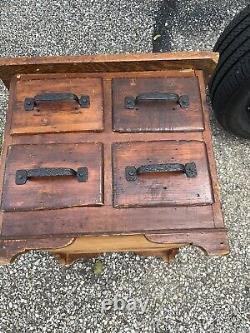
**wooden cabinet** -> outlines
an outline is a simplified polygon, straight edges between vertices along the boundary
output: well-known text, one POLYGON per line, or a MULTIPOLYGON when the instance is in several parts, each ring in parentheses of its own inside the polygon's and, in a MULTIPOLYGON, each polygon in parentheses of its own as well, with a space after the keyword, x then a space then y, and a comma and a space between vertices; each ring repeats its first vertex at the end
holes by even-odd
POLYGON ((212 54, 189 55, 148 55, 89 57, 67 57, 30 59, 0 60, 0 75, 10 90, 10 96, 2 157, 1 176, 1 237, 0 258, 8 260, 17 253, 30 248, 48 248, 62 256, 79 255, 90 252, 134 250, 149 253, 167 253, 171 250, 190 243, 203 247, 209 254, 224 254, 228 252, 228 244, 221 210, 205 93, 204 76, 213 66, 212 54), (92 245, 96 243, 96 251, 92 245))

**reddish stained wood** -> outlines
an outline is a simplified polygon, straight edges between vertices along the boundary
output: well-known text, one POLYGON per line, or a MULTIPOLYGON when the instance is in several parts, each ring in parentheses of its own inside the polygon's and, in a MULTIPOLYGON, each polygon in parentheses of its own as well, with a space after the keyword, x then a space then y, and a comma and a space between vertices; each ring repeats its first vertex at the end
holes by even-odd
MULTIPOLYGON (((105 200, 105 206, 112 205, 112 197, 111 148, 110 143, 118 141, 141 141, 157 139, 162 140, 174 139, 177 140, 202 140, 202 136, 200 132, 194 133, 142 133, 125 134, 112 133, 112 125, 111 118, 112 112, 111 77, 104 80, 104 87, 105 97, 104 101, 105 109, 105 128, 104 132, 98 133, 71 133, 70 136, 66 134, 50 134, 26 136, 12 136, 11 141, 17 143, 30 142, 30 140, 38 145, 45 141, 50 143, 57 142, 68 142, 68 140, 72 142, 96 141, 97 139, 104 143, 104 166, 105 172, 104 176, 105 200)), ((190 215, 189 223, 190 228, 197 226, 195 219, 201 222, 202 227, 204 224, 204 218, 198 218, 199 214, 203 215, 203 207, 195 207, 195 217, 190 215)), ((182 220, 179 218, 173 222, 170 218, 170 224, 165 224, 166 222, 162 220, 163 225, 159 228, 163 228, 167 225, 175 225, 176 228, 187 225, 188 216, 184 214, 182 220)), ((65 211, 69 210, 63 210, 58 212, 56 225, 53 232, 57 233, 62 231, 62 226, 65 216, 65 211)), ((14 215, 12 219, 9 215, 3 218, 4 223, 5 235, 7 235, 9 229, 12 225, 10 221, 16 219, 14 215)), ((75 219, 71 222, 70 231, 72 233, 75 226, 76 233, 80 232, 79 224, 80 218, 75 219)), ((54 211, 48 213, 46 220, 48 224, 47 226, 51 231, 51 224, 49 220, 54 220, 54 211)), ((98 207, 93 214, 89 211, 90 216, 89 219, 98 220, 99 211, 98 207)), ((175 72, 171 72, 172 76, 184 75, 189 76, 195 74, 190 72, 185 73, 175 72)), ((28 220, 34 222, 32 215, 26 216, 20 215, 20 218, 24 218, 24 222, 28 220)), ((214 223, 212 215, 205 217, 205 224, 210 219, 209 226, 214 223)), ((34 235, 35 231, 39 234, 41 228, 37 225, 32 227, 34 235)), ((114 216, 115 222, 111 222, 111 228, 115 224, 115 228, 120 216, 114 216)), ((104 215, 108 220, 112 218, 111 210, 104 215)), ((76 212, 75 208, 67 218, 71 219, 76 212)), ((79 216, 83 216, 84 212, 77 210, 77 215, 79 211, 79 216)), ((117 230, 126 230, 122 224, 117 230)), ((161 72, 162 77, 168 75, 168 72, 161 72)), ((145 217, 141 219, 143 220, 147 228, 148 221, 144 221, 145 217)), ((58 77, 54 73, 52 77, 58 77)), ((105 222, 104 226, 109 230, 105 222)), ((139 226, 143 231, 143 225, 139 226)), ((120 213, 124 217, 124 212, 120 213)), ((140 73, 142 76, 147 74, 140 73)), ((179 212, 185 212, 185 209, 179 212)), ((211 209, 208 210, 210 215, 211 209)), ((149 216, 148 211, 146 216, 149 216)), ((128 75, 126 72, 124 75, 128 75)), ((157 76, 161 74, 157 73, 157 76)), ((86 208, 84 210, 86 214, 86 208)), ((85 229, 83 228, 83 234, 85 229)), ((39 78, 38 74, 36 77, 39 78)))
MULTIPOLYGON (((208 206, 182 207, 167 207, 116 209, 112 207, 111 143, 117 142, 178 140, 189 140, 205 141, 209 148, 209 162, 214 159, 210 157, 211 149, 211 144, 209 136, 208 118, 205 116, 205 133, 200 132, 180 133, 112 133, 112 106, 111 83, 112 78, 125 77, 135 77, 135 70, 137 75, 143 77, 152 77, 152 71, 158 70, 157 77, 163 77, 169 74, 178 77, 182 76, 187 77, 194 76, 198 77, 200 84, 202 79, 199 71, 193 72, 189 69, 204 69, 207 75, 215 64, 217 57, 213 54, 208 55, 192 54, 172 55, 119 56, 62 58, 24 59, 18 60, 0 61, 0 73, 7 84, 13 74, 21 74, 18 80, 33 79, 29 76, 21 75, 27 73, 64 73, 62 74, 52 74, 50 78, 72 78, 79 77, 79 73, 85 72, 84 76, 103 78, 104 102, 104 131, 99 133, 57 133, 29 135, 16 135, 8 136, 13 108, 13 98, 10 99, 10 104, 5 141, 5 150, 8 145, 30 143, 42 144, 47 143, 57 143, 102 142, 104 146, 104 207, 80 207, 43 211, 33 211, 13 213, 5 212, 3 218, 2 238, 8 239, 50 237, 73 237, 84 234, 121 234, 134 233, 143 234, 147 232, 151 234, 158 232, 164 234, 172 231, 176 233, 189 233, 193 229, 209 229, 214 230, 214 220, 213 215, 219 206, 217 195, 214 203, 208 206), (163 69, 175 69, 185 70, 183 71, 168 72, 163 69), (71 75, 64 71, 78 73, 71 75), (196 57, 203 56, 201 61, 196 57), (86 74, 92 71, 97 73, 86 74), (95 63, 91 64, 92 59, 95 63)), ((210 169, 213 180, 213 189, 215 190, 214 171, 210 169)), ((205 92, 202 87, 201 97, 204 104, 205 92)), ((39 75, 35 74, 33 78, 39 80, 39 75)), ((203 104, 203 112, 207 113, 203 104)), ((3 161, 6 157, 4 152, 3 161)), ((215 165, 211 164, 212 169, 215 165)))
POLYGON ((225 229, 206 229, 202 230, 197 230, 176 232, 170 233, 172 232, 161 234, 146 234, 145 237, 149 240, 153 242, 162 243, 169 243, 173 242, 183 244, 183 243, 195 245, 200 247, 206 251, 210 255, 224 255, 229 253, 229 247, 227 235, 225 229))
POLYGON ((0 77, 4 82, 7 87, 9 87, 10 81, 15 74, 50 73, 80 73, 103 72, 126 72, 137 71, 174 70, 191 69, 203 70, 207 76, 211 74, 216 66, 218 59, 218 54, 211 52, 178 52, 174 53, 156 53, 130 54, 78 56, 38 57, 0 58, 0 77))
MULTIPOLYGON (((107 133, 106 131, 98 133, 98 141, 106 143, 108 145, 113 142, 153 141, 165 141, 163 140, 179 141, 180 139, 184 141, 203 141, 203 135, 201 132, 171 133, 143 133, 143 137, 141 133, 122 133, 122 137, 119 132, 113 132, 107 133)), ((95 133, 82 133, 71 133, 62 137, 60 133, 54 134, 41 134, 33 135, 32 144, 38 144, 42 143, 46 144, 57 143, 76 143, 74 142, 83 143, 89 143, 96 142, 97 138, 95 133)), ((30 135, 19 135, 12 137, 12 144, 30 144, 30 135)))
POLYGON ((2 238, 19 238, 43 236, 70 236, 75 237, 80 235, 95 234, 126 234, 160 231, 188 229, 199 228, 213 228, 214 226, 212 210, 212 206, 186 207, 167 207, 143 208, 115 209, 109 206, 102 207, 91 207, 85 208, 77 207, 69 209, 21 212, 16 213, 4 212, 3 221, 2 238))
MULTIPOLYGON (((111 121, 112 107, 111 84, 111 77, 104 80, 104 87, 105 97, 104 101, 105 105, 105 132, 93 134, 95 133, 71 133, 70 136, 65 134, 52 134, 27 136, 12 136, 12 142, 19 143, 25 142, 28 143, 31 141, 38 144, 44 142, 67 142, 67 140, 71 140, 71 142, 78 142, 86 140, 91 140, 92 142, 96 140, 96 138, 104 143, 104 164, 105 174, 104 181, 105 194, 104 192, 105 200, 105 205, 111 205, 112 201, 111 164, 111 149, 110 145, 112 142, 128 140, 130 141, 139 140, 143 141, 148 140, 157 139, 157 133, 140 133, 126 134, 112 133, 112 125, 111 121)), ((174 139, 179 140, 202 140, 201 133, 158 133, 158 139, 161 140, 174 139)), ((58 219, 58 229, 55 228, 55 232, 62 232, 61 225, 63 223, 65 210, 59 212, 58 219)), ((174 225, 178 228, 187 224, 186 216, 183 216, 183 223, 180 218, 175 221, 174 225)), ((202 225, 203 219, 198 217, 200 213, 202 216, 203 207, 195 207, 195 213, 196 219, 200 220, 202 225)), ((5 232, 10 226, 11 217, 10 216, 5 216, 4 220, 5 232)), ((77 233, 79 231, 78 218, 77 218, 75 223, 73 218, 71 233, 75 225, 77 233)), ((188 73, 171 72, 171 75, 191 75, 189 71, 188 73)), ((189 227, 195 226, 194 217, 189 219, 189 227)), ((48 212, 48 220, 53 218, 54 212, 48 212)), ((96 213, 93 215, 93 220, 96 219, 99 212, 97 207, 96 213)), ((210 219, 210 223, 214 224, 212 216, 204 220, 210 219)), ((168 72, 162 72, 160 76, 168 75, 168 72)), ((37 233, 39 234, 39 226, 30 229, 37 229, 37 233)), ((23 217, 25 221, 31 219, 28 217, 23 217)), ((116 221, 121 217, 115 216, 116 221)), ((51 230, 51 223, 47 227, 51 230)), ((120 230, 124 230, 124 226, 121 226, 120 230)), ((110 218, 111 214, 107 213, 108 218, 110 218)), ((31 217, 32 223, 35 220, 31 217)), ((75 210, 70 213, 75 214, 75 210)), ((140 75, 144 75, 142 72, 140 75)), ((120 214, 124 216, 124 213, 120 214)), ((146 216, 149 216, 147 212, 146 216)), ((13 215, 13 221, 15 218, 13 215)))
POLYGON ((115 207, 156 206, 204 205, 213 203, 213 197, 211 191, 211 184, 208 166, 206 149, 204 142, 192 141, 180 141, 176 142, 172 141, 154 141, 152 142, 118 143, 113 145, 113 180, 114 186, 113 190, 114 202, 115 207), (179 163, 184 164, 194 162, 197 169, 197 176, 193 178, 188 178, 184 173, 162 173, 146 174, 138 176, 136 181, 127 181, 125 175, 125 168, 129 166, 133 166, 137 168, 144 165, 172 163, 179 163))
POLYGON ((213 144, 210 125, 209 116, 212 111, 209 107, 206 100, 206 91, 204 81, 204 74, 200 71, 196 73, 199 80, 203 110, 206 127, 206 129, 203 133, 203 137, 206 144, 207 149, 208 153, 208 159, 210 167, 211 178, 214 198, 216 199, 213 205, 214 218, 215 228, 224 228, 224 221, 222 212, 220 192, 218 179, 216 167, 216 162, 214 154, 213 144))
POLYGON ((13 110, 14 108, 11 131, 11 134, 29 134, 82 131, 99 131, 103 129, 103 99, 102 80, 99 78, 66 78, 61 79, 53 78, 43 79, 40 75, 40 79, 34 80, 24 79, 16 81, 16 92, 13 96, 14 100, 13 110), (47 93, 72 93, 78 96, 89 96, 90 100, 90 104, 88 108, 82 108, 75 102, 68 102, 64 101, 56 102, 43 102, 39 104, 39 107, 35 107, 33 111, 25 111, 24 106, 25 97, 33 98, 37 95, 47 93))
MULTIPOLYGON (((11 97, 9 100, 7 113, 6 114, 6 121, 4 131, 3 140, 3 144, 1 154, 1 158, 0 179, 0 194, 1 202, 2 202, 3 182, 5 170, 5 167, 7 152, 9 144, 11 144, 11 136, 9 135, 11 124, 13 105, 13 100, 11 97)), ((3 213, 1 208, 0 219, 0 232, 2 232, 3 217, 3 213)), ((11 85, 11 93, 15 94, 15 87, 14 80, 12 80, 11 85)))
POLYGON ((112 79, 113 105, 113 127, 115 131, 124 132, 173 132, 177 131, 181 132, 200 131, 204 130, 203 118, 199 87, 197 79, 191 72, 189 77, 174 77, 169 76, 164 78, 153 75, 149 78, 142 78, 134 77, 127 79, 122 78, 112 79), (126 108, 124 101, 127 96, 131 96, 135 98, 142 93, 153 93, 155 92, 176 94, 179 96, 187 95, 189 99, 189 106, 183 109, 177 102, 141 102, 132 109, 126 108))
POLYGON ((102 172, 103 167, 102 144, 87 143, 83 144, 62 144, 40 145, 19 145, 9 146, 4 182, 4 187, 2 201, 2 210, 6 211, 39 210, 73 207, 76 206, 84 206, 99 205, 103 204, 103 187, 102 183, 103 179, 102 172), (26 184, 21 185, 17 185, 15 181, 17 170, 26 170, 44 168, 71 168, 76 171, 79 167, 84 167, 88 168, 88 180, 85 182, 79 182, 76 177, 71 176, 63 177, 54 177, 36 178, 27 180, 26 184))
POLYGON ((40 249, 38 250, 47 249, 53 249, 67 246, 75 240, 72 238, 50 238, 46 239, 25 239, 21 240, 17 239, 13 240, 0 240, 0 264, 7 264, 13 261, 17 256, 22 254, 29 250, 34 249, 40 249))

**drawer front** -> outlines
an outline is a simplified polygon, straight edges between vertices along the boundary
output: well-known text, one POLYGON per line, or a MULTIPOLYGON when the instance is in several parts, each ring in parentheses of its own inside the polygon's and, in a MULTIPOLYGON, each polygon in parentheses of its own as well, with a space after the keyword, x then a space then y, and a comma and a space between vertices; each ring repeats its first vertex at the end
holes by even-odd
POLYGON ((7 157, 4 179, 2 202, 2 211, 16 211, 37 210, 54 209, 81 206, 94 206, 103 204, 103 153, 102 144, 90 143, 84 144, 60 144, 38 145, 14 145, 9 147, 7 157))
POLYGON ((192 141, 160 141, 156 142, 117 143, 113 145, 113 199, 115 207, 136 207, 159 206, 169 206, 208 205, 213 203, 213 197, 211 187, 206 148, 204 142, 192 141))
POLYGON ((113 130, 121 132, 162 132, 185 131, 203 131, 204 127, 202 107, 198 81, 194 75, 189 77, 146 78, 113 79, 112 83, 113 103, 113 130))
POLYGON ((42 75, 40 79, 27 79, 23 78, 16 83, 16 93, 14 97, 14 109, 11 128, 11 134, 28 134, 85 131, 101 131, 103 128, 103 92, 102 79, 96 78, 54 78, 49 79, 47 75, 43 80, 42 75))

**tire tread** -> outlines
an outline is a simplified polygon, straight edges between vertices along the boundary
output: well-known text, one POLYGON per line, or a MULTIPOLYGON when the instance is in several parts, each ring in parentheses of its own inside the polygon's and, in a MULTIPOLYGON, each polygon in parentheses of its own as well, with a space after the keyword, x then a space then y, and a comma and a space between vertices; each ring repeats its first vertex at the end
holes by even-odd
POLYGON ((209 83, 209 92, 212 104, 216 117, 223 127, 229 131, 241 137, 250 138, 250 116, 248 121, 248 117, 245 110, 245 103, 249 103, 246 99, 242 99, 239 97, 247 98, 250 85, 250 4, 245 9, 234 18, 232 22, 228 25, 215 45, 214 50, 220 53, 220 58, 215 71, 209 83), (244 90, 244 95, 240 92, 244 90))
POLYGON ((249 5, 244 9, 238 14, 237 14, 229 24, 222 33, 214 47, 214 51, 217 52, 222 53, 225 48, 250 24, 250 16, 249 18, 250 10, 250 5, 249 5))

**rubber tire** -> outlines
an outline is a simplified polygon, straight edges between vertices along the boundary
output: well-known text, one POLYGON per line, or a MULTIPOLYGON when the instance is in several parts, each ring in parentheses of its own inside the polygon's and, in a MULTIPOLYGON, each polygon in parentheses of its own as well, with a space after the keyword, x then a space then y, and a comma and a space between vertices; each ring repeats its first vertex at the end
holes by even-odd
POLYGON ((220 53, 220 58, 216 69, 209 83, 209 92, 213 108, 217 119, 224 128, 238 136, 250 139, 250 4, 244 10, 237 15, 224 31, 218 40, 213 50, 220 53))

